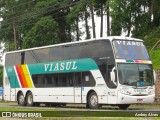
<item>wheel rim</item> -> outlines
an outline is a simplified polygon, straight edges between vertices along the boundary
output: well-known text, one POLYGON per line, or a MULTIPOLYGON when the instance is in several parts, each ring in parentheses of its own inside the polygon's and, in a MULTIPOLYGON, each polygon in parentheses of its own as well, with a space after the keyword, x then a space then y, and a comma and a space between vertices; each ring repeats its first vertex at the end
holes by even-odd
POLYGON ((29 95, 28 98, 28 104, 32 104, 33 100, 33 99, 32 95, 29 95))
POLYGON ((22 104, 23 104, 24 100, 24 96, 22 95, 20 95, 19 98, 19 103, 22 104))
POLYGON ((96 95, 92 95, 94 96, 91 96, 90 102, 92 106, 96 106, 98 103, 98 99, 96 95))

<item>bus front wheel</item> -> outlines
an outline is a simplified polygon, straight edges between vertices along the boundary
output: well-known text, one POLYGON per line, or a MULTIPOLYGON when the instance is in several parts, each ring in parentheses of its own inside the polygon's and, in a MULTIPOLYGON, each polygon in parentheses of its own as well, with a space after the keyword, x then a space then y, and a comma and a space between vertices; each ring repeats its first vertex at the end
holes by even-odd
POLYGON ((20 92, 18 96, 18 104, 21 106, 26 106, 26 101, 24 96, 22 92, 20 92))
POLYGON ((98 107, 99 107, 97 94, 95 92, 91 92, 89 95, 87 104, 89 104, 87 106, 91 109, 98 109, 98 107))
POLYGON ((31 92, 27 93, 26 99, 27 105, 28 106, 33 106, 34 104, 33 100, 33 96, 31 92))

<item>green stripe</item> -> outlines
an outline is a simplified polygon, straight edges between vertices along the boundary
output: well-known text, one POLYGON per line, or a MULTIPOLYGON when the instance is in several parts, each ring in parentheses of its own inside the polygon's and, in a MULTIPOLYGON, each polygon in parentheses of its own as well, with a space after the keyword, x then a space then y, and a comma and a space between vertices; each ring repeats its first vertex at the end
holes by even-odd
POLYGON ((72 60, 68 60, 53 62, 49 62, 36 64, 32 64, 28 65, 28 68, 31 74, 38 74, 53 73, 57 73, 61 72, 60 73, 81 71, 86 71, 98 69, 98 67, 94 60, 89 58, 85 58, 87 59, 80 59, 72 60))
POLYGON ((16 75, 14 67, 13 66, 11 67, 6 67, 6 71, 8 79, 9 79, 11 89, 12 88, 20 88, 20 86, 16 75))

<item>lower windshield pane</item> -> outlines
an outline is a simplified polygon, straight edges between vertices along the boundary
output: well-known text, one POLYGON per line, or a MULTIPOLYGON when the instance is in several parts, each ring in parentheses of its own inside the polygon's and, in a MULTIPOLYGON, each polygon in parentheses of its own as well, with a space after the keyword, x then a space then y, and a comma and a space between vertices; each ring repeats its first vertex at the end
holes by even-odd
POLYGON ((151 65, 139 64, 118 64, 118 72, 119 80, 120 84, 132 86, 148 86, 153 85, 154 81, 153 83, 153 73, 151 67, 151 65))

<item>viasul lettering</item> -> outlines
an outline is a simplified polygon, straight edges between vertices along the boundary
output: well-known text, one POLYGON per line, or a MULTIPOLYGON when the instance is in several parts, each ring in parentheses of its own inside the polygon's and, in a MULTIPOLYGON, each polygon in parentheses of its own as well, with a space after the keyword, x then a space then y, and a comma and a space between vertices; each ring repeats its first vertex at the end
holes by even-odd
POLYGON ((76 70, 78 68, 76 64, 76 61, 70 61, 68 62, 64 62, 56 63, 44 64, 44 68, 45 72, 50 71, 48 72, 55 71, 61 71, 68 70, 66 71, 72 70, 76 70))
POLYGON ((144 46, 143 42, 139 42, 127 41, 117 41, 118 44, 126 45, 131 46, 144 46))

